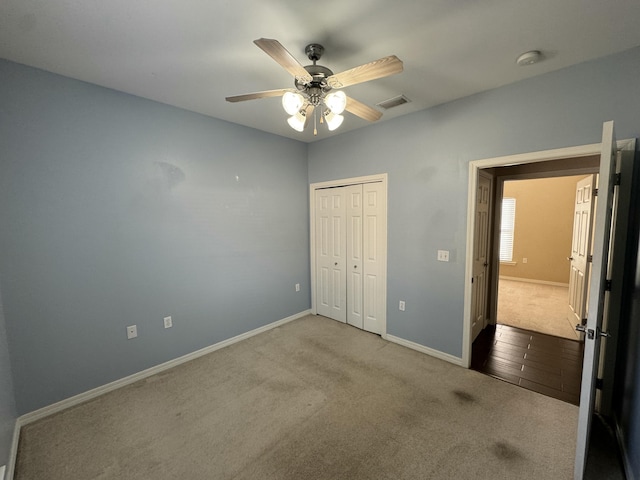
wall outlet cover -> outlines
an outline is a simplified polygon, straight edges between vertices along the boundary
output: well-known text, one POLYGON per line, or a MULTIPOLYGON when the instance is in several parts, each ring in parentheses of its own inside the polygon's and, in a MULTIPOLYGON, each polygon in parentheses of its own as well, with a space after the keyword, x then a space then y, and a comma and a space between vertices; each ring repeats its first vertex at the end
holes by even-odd
POLYGON ((137 326, 135 325, 130 326, 126 327, 127 331, 127 338, 130 339, 137 337, 137 326))
POLYGON ((437 260, 443 262, 448 262, 449 260, 449 251, 447 250, 438 250, 437 255, 437 260))
POLYGON ((170 316, 166 316, 168 317, 164 317, 164 328, 171 328, 172 326, 172 317, 170 316))

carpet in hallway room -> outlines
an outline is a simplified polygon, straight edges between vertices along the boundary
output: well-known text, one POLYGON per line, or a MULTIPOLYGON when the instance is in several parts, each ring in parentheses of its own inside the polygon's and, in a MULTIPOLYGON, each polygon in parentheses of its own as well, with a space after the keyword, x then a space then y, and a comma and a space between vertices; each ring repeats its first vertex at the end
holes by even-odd
POLYGON ((579 336, 574 327, 567 317, 568 307, 568 287, 524 282, 501 278, 499 281, 497 323, 555 336, 559 336, 573 340, 578 340, 579 336))
POLYGON ((489 478, 493 479, 572 478, 578 407, 518 387, 386 341, 379 337, 322 317, 307 316, 23 427, 15 480, 131 479, 281 479, 444 479, 489 478))

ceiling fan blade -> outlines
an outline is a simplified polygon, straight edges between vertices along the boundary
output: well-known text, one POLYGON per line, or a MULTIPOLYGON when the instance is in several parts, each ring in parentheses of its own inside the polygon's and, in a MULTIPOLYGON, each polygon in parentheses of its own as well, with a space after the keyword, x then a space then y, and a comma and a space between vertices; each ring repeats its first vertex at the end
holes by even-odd
POLYGON ((290 89, 279 89, 277 90, 273 90, 263 91, 233 96, 226 97, 226 101, 234 103, 249 100, 264 98, 282 96, 287 92, 292 90, 290 89))
POLYGON ((381 118, 382 114, 381 112, 350 97, 347 98, 346 110, 355 115, 359 117, 372 122, 377 120, 381 118))
POLYGON ((304 84, 310 83, 312 79, 308 72, 304 68, 286 49, 280 42, 274 39, 269 39, 261 38, 254 41, 255 44, 271 57, 293 76, 304 84))
POLYGON ((399 73, 403 71, 403 62, 394 55, 391 55, 374 61, 331 76, 327 80, 329 85, 333 88, 341 88, 360 83, 388 76, 399 73))

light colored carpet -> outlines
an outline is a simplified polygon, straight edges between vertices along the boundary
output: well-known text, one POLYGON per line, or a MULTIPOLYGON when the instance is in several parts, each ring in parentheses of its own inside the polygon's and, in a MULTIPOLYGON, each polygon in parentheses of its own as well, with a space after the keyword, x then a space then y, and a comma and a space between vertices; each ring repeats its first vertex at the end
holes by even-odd
POLYGON ((578 407, 517 387, 391 343, 376 336, 322 317, 308 316, 24 427, 21 434, 16 480, 163 479, 269 480, 306 479, 572 479, 578 407))
POLYGON ((566 338, 573 340, 578 340, 579 336, 571 322, 567 319, 568 303, 568 287, 564 287, 530 283, 504 279, 499 279, 497 323, 566 338))

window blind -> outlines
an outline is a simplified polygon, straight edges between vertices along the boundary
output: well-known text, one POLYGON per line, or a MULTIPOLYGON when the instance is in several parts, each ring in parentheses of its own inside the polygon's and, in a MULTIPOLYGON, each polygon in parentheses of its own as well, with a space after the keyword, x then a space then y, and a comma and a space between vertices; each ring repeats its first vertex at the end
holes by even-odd
POLYGON ((515 211, 516 203, 515 198, 505 197, 502 201, 502 208, 500 234, 500 243, 499 260, 502 262, 509 262, 513 261, 513 248, 515 219, 515 211))

